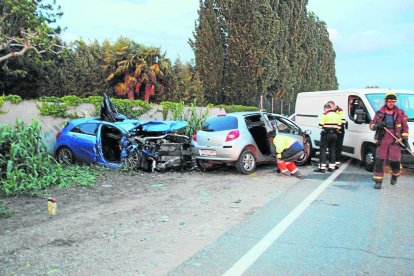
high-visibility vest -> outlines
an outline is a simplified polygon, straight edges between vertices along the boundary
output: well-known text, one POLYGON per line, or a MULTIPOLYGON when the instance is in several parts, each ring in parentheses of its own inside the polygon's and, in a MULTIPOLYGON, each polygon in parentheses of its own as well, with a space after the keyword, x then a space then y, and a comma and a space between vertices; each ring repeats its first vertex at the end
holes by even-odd
POLYGON ((346 125, 346 120, 344 111, 339 107, 337 107, 336 112, 339 115, 341 119, 342 127, 346 125))
POLYGON ((332 129, 336 129, 340 130, 342 125, 342 119, 336 112, 332 111, 329 111, 321 115, 319 124, 319 128, 325 129, 328 128, 332 129))
POLYGON ((283 135, 281 134, 277 134, 273 140, 273 142, 276 148, 277 156, 279 158, 283 157, 282 156, 282 152, 287 149, 291 147, 296 141, 296 140, 288 136, 283 135))

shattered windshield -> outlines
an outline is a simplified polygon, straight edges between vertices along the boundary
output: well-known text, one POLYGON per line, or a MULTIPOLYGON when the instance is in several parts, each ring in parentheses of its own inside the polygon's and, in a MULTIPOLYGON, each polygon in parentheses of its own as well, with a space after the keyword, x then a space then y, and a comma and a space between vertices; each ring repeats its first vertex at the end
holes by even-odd
MULTIPOLYGON (((405 112, 409 120, 410 121, 414 121, 414 94, 408 94, 398 93, 397 95, 398 99, 396 103, 397 106, 405 112)), ((384 104, 384 98, 385 94, 383 93, 379 93, 377 94, 368 94, 367 97, 369 102, 373 108, 375 112, 379 110, 384 104)))

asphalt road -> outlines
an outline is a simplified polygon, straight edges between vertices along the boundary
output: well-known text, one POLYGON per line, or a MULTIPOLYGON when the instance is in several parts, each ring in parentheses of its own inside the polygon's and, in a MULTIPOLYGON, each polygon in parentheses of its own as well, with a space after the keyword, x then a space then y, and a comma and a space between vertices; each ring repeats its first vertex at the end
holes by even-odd
POLYGON ((309 170, 305 172, 306 177, 245 220, 227 232, 218 239, 172 271, 169 275, 414 275, 414 170, 406 169, 394 187, 389 184, 390 176, 386 176, 382 190, 373 189, 372 174, 367 172, 356 163, 349 163, 335 173, 315 174, 309 170))

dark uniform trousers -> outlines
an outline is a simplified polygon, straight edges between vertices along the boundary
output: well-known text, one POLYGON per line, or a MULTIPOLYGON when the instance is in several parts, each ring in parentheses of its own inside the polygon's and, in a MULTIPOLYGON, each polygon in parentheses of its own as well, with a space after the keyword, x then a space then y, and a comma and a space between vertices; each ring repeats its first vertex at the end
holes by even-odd
POLYGON ((336 129, 324 129, 321 135, 320 152, 320 165, 323 169, 324 168, 326 163, 327 163, 327 155, 326 151, 328 148, 329 152, 329 164, 335 164, 336 154, 336 145, 338 137, 338 133, 336 129))
POLYGON ((345 132, 345 128, 344 125, 342 125, 341 130, 341 132, 337 134, 337 138, 335 150, 335 162, 338 166, 340 162, 339 161, 341 157, 343 149, 343 144, 345 132))

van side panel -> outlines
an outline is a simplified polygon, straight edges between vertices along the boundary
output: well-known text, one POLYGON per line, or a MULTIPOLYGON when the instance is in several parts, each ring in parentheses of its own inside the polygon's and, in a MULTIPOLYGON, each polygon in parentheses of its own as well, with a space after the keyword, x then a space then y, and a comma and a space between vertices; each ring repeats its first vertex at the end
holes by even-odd
POLYGON ((320 92, 310 92, 298 93, 295 109, 296 111, 296 123, 304 129, 312 130, 312 132, 310 136, 313 149, 319 149, 320 137, 319 120, 320 116, 323 112, 323 106, 329 101, 334 101, 336 105, 343 109, 345 116, 345 118, 348 122, 348 127, 345 131, 343 155, 361 160, 362 158, 362 146, 364 141, 369 142, 373 140, 373 133, 369 128, 369 124, 357 124, 350 119, 348 104, 348 98, 350 95, 354 95, 365 98, 364 101, 368 100, 363 96, 357 93, 342 91, 324 91, 320 92))

